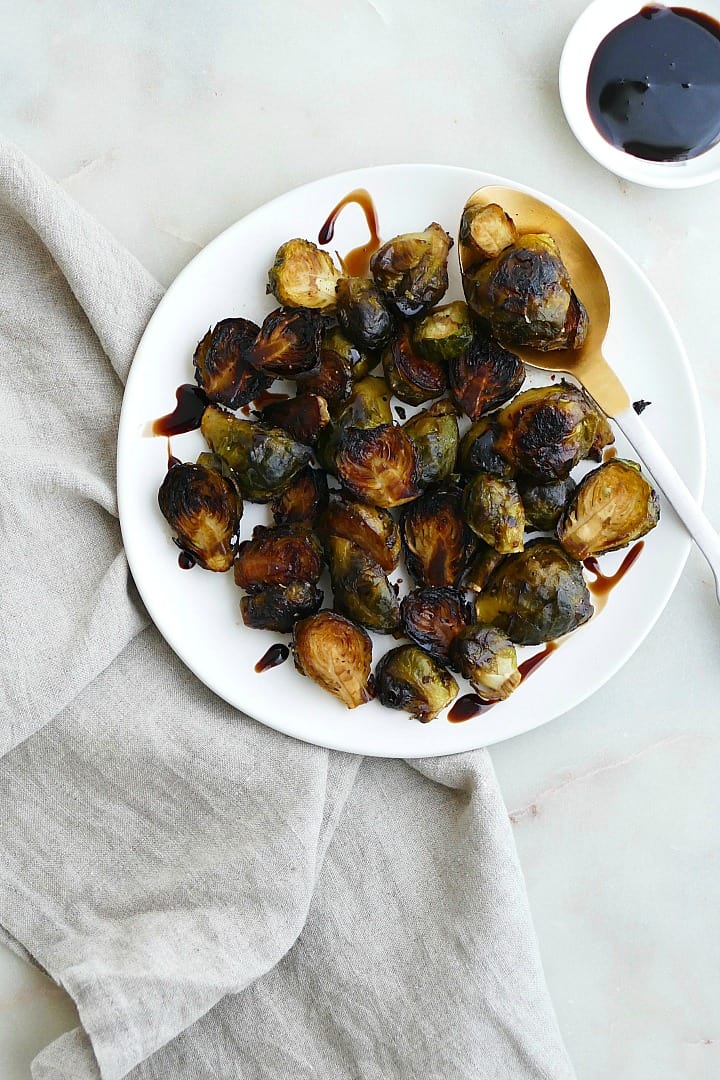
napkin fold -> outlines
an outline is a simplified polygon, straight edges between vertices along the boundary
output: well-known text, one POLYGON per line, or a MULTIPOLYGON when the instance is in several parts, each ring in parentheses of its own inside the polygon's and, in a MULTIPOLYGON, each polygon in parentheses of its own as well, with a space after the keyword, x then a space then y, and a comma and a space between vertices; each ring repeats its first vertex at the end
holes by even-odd
POLYGON ((75 999, 82 1026, 52 1043, 32 1064, 34 1080, 236 1080, 325 1080, 569 1080, 573 1076, 548 998, 506 811, 486 751, 412 762, 363 759, 307 745, 266 728, 219 700, 185 668, 150 623, 136 592, 123 554, 115 494, 115 441, 123 384, 140 335, 162 291, 131 256, 15 147, 0 143, 0 472, 1 634, 0 649, 0 924, 5 940, 40 964, 75 999))

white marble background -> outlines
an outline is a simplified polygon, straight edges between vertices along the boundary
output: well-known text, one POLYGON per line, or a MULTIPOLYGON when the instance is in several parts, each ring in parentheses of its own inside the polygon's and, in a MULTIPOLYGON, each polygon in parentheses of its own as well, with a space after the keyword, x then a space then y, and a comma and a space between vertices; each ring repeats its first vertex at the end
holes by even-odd
MULTIPOLYGON (((164 284, 214 235, 260 203, 304 181, 356 166, 390 162, 440 162, 487 169, 536 186, 571 204, 611 234, 639 262, 665 299, 684 337, 701 391, 709 445, 707 511, 720 524, 719 185, 688 192, 657 192, 620 181, 596 165, 575 142, 562 117, 555 79, 561 47, 584 0, 333 0, 174 0, 98 1, 0 0, 0 129, 35 158, 130 248, 164 284)), ((580 1080, 709 1080, 720 1076, 720 661, 720 615, 707 565, 694 552, 677 591, 652 635, 611 683, 572 714, 492 751, 515 830, 551 991, 580 1080)), ((27 1080, 33 1054, 77 1019, 65 994, 9 953, 0 950, 0 1079, 27 1080)))

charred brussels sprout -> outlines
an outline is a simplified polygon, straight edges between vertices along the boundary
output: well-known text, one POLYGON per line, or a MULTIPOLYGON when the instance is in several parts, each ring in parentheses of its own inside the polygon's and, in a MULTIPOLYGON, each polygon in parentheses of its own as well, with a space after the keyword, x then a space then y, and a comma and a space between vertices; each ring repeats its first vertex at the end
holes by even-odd
POLYGON ((405 318, 420 314, 439 302, 448 288, 448 277, 447 264, 449 251, 453 244, 451 237, 436 223, 432 223, 424 232, 404 234, 396 237, 385 244, 373 255, 370 266, 374 280, 389 302, 405 318))
POLYGON ((287 586, 269 586, 251 594, 245 595, 241 600, 241 612, 244 624, 250 628, 276 631, 280 633, 289 633, 299 619, 315 614, 322 607, 323 593, 313 583, 297 581, 287 586))
POLYGON ((452 642, 466 627, 470 620, 470 607, 457 590, 446 587, 425 587, 414 590, 403 599, 401 606, 402 622, 403 628, 408 637, 425 649, 434 657, 442 661, 448 658, 452 642))
POLYGON ((275 524, 280 525, 302 522, 313 523, 328 505, 329 495, 325 471, 306 466, 295 477, 284 491, 272 501, 271 508, 275 524))
POLYGON ((241 420, 214 407, 205 409, 201 425, 201 431, 212 451, 227 463, 237 481, 243 496, 251 501, 267 502, 283 491, 295 476, 310 461, 311 453, 309 448, 298 443, 281 429, 264 427, 256 422, 241 420))
POLYGON ((263 375, 294 380, 299 376, 316 372, 319 367, 319 351, 323 323, 319 313, 305 308, 295 309, 280 308, 270 313, 265 319, 254 343, 248 352, 248 362, 263 375))
POLYGON ((399 528, 389 511, 383 509, 347 499, 333 500, 333 502, 322 516, 317 526, 319 535, 324 538, 334 535, 351 541, 360 547, 376 561, 385 572, 390 572, 398 566, 401 545, 399 528))
POLYGON ((490 418, 485 418, 472 424, 460 442, 458 456, 458 468, 461 473, 470 475, 482 471, 508 479, 513 478, 515 471, 512 465, 504 459, 497 449, 496 444, 499 433, 498 425, 490 418))
POLYGON ((451 646, 450 655, 453 667, 468 680, 479 695, 487 701, 505 700, 522 681, 518 668, 516 651, 511 641, 502 633, 493 627, 472 625, 456 636, 451 646))
POLYGON ((368 633, 339 614, 329 611, 323 611, 299 622, 295 626, 293 647, 295 666, 300 673, 309 677, 325 690, 337 697, 350 709, 363 704, 374 697, 370 686, 370 676, 372 660, 372 644, 368 633))
POLYGON ((444 367, 440 364, 423 358, 413 350, 409 327, 405 324, 383 353, 382 361, 386 379, 396 397, 411 405, 418 405, 442 395, 447 387, 447 379, 444 367))
POLYGON ((462 510, 464 519, 473 531, 500 554, 508 554, 522 551, 524 545, 525 513, 516 484, 512 481, 485 473, 478 473, 468 483, 463 494, 462 510))
POLYGON ((484 542, 479 539, 477 553, 470 566, 463 580, 464 586, 474 592, 481 592, 484 588, 493 573, 506 556, 501 554, 484 542))
POLYGON ((312 393, 307 393, 284 401, 274 402, 266 406, 260 414, 262 423, 285 430, 299 443, 312 445, 316 442, 320 432, 330 421, 327 404, 324 398, 312 393))
POLYGON ((247 591, 253 592, 270 585, 286 586, 298 581, 314 583, 320 578, 323 562, 322 551, 318 542, 308 529, 298 524, 269 527, 259 525, 254 528, 251 540, 247 540, 239 545, 234 565, 234 582, 247 591))
POLYGON ((587 622, 593 611, 581 564, 567 555, 556 541, 542 538, 530 542, 523 552, 506 557, 490 578, 484 590, 476 597, 476 619, 479 624, 492 625, 505 632, 513 643, 535 645, 563 636, 587 622))
POLYGON ((297 378, 299 392, 316 394, 324 398, 331 410, 336 409, 349 399, 355 380, 367 372, 374 363, 369 357, 349 341, 336 327, 324 334, 321 343, 319 357, 319 367, 317 371, 308 376, 301 376, 297 378))
POLYGON ((400 607, 398 597, 379 564, 360 547, 351 541, 337 536, 329 536, 325 544, 334 598, 334 609, 376 633, 392 633, 400 627, 400 607))
POLYGON ((335 460, 336 473, 341 483, 354 497, 376 506, 389 508, 412 501, 419 495, 418 476, 419 469, 417 453, 412 442, 400 427, 388 424, 364 430, 351 427, 344 431, 339 438, 335 460))
POLYGON ((349 428, 368 429, 392 423, 392 414, 390 404, 391 390, 383 377, 367 376, 355 383, 351 395, 337 417, 337 425, 344 429, 349 428))
POLYGON ((324 309, 335 307, 336 300, 335 291, 340 275, 328 253, 321 250, 312 242, 297 238, 288 241, 278 249, 273 266, 269 269, 267 292, 272 293, 282 306, 297 308, 324 309))
POLYGON ((272 379, 257 371, 249 362, 248 354, 259 332, 259 327, 250 321, 239 318, 224 319, 206 333, 196 348, 193 359, 196 380, 205 392, 209 400, 236 409, 250 402, 271 385, 272 379))
POLYGON ((563 547, 572 557, 581 560, 623 547, 645 535, 658 523, 660 510, 657 495, 634 462, 617 459, 604 464, 584 477, 579 484, 558 526, 558 536, 563 547))
POLYGON ((423 358, 438 364, 446 364, 452 359, 460 355, 473 339, 473 330, 467 305, 461 301, 455 301, 433 310, 421 319, 414 328, 412 338, 413 346, 417 354, 423 358))
POLYGON ((429 722, 454 700, 458 692, 458 684, 451 674, 444 669, 427 652, 415 645, 405 645, 394 649, 385 654, 376 666, 376 689, 379 700, 386 707, 406 711, 422 722, 429 722))
POLYGON ((447 479, 454 471, 458 445, 458 425, 455 410, 451 402, 444 400, 413 416, 402 428, 414 444, 419 459, 419 471, 418 482, 423 487, 447 479))
POLYGON ((394 321, 381 292, 371 279, 351 277, 344 277, 338 283, 336 292, 338 321, 348 338, 360 348, 371 350, 378 350, 383 348, 391 338, 394 327, 394 321))
POLYGON ((410 505, 403 513, 401 528, 407 569, 419 585, 452 586, 458 582, 476 547, 475 536, 461 517, 461 497, 459 491, 451 489, 443 491, 430 491, 410 505))
POLYGON ((176 541, 180 547, 192 553, 198 563, 206 569, 218 572, 227 571, 233 563, 234 543, 243 509, 242 501, 233 483, 213 469, 197 464, 179 464, 168 471, 159 490, 158 501, 161 512, 176 534, 176 541))
POLYGON ((465 208, 460 224, 459 237, 463 252, 463 264, 468 268, 496 257, 518 239, 517 230, 511 217, 497 204, 492 203, 484 206, 470 205, 465 208))
POLYGON ((564 510, 576 487, 575 481, 570 476, 565 479, 539 484, 532 481, 522 483, 520 487, 521 496, 528 524, 542 531, 554 531, 562 515, 564 510))
POLYGON ((524 381, 526 373, 524 365, 516 355, 504 348, 494 339, 476 335, 466 350, 449 362, 449 377, 452 396, 457 404, 473 421, 507 402, 519 391, 524 381))

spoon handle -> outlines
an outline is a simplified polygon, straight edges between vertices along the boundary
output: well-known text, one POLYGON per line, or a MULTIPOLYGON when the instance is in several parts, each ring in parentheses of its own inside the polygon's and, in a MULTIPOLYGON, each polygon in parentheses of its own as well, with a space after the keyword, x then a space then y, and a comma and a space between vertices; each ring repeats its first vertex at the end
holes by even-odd
POLYGON ((615 421, 632 445, 705 557, 714 574, 718 596, 720 601, 720 537, 686 486, 674 466, 647 427, 630 407, 614 417, 615 421))

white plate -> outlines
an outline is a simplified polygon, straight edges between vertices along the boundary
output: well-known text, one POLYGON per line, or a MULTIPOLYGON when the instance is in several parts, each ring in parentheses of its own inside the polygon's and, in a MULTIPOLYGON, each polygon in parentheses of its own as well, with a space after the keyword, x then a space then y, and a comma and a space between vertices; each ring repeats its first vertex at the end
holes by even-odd
MULTIPOLYGON (((266 273, 278 246, 293 235, 315 239, 325 217, 340 198, 356 187, 368 188, 375 202, 384 239, 437 221, 455 235, 464 200, 480 185, 510 182, 486 173, 443 166, 405 165, 355 171, 320 180, 278 198, 232 226, 196 256, 173 283, 148 324, 136 354, 126 388, 118 440, 118 491, 123 538, 134 579, 152 618, 172 648, 196 675, 226 701, 274 728, 307 741, 350 752, 391 757, 417 757, 450 754, 497 742, 541 725, 580 703, 611 677, 638 647, 664 608, 686 561, 690 540, 665 503, 660 524, 648 538, 643 553, 600 614, 573 635, 509 699, 486 714, 461 724, 450 724, 443 714, 427 726, 373 702, 351 712, 287 663, 258 675, 253 665, 279 636, 245 628, 240 620, 239 595, 231 576, 178 569, 177 550, 156 503, 167 461, 166 440, 146 436, 148 421, 172 409, 176 385, 193 380, 193 348, 210 324, 230 315, 260 320, 274 304, 265 295, 266 273)), ((633 399, 645 398, 654 402, 644 417, 698 498, 704 483, 704 445, 697 395, 682 344, 662 302, 638 268, 606 235, 569 209, 534 191, 565 214, 590 244, 606 274, 614 306, 606 347, 633 399)), ((332 247, 343 253, 367 239, 361 210, 351 205, 340 217, 332 247)), ((198 431, 173 438, 173 452, 185 460, 193 460, 204 446, 198 431)), ((246 537, 255 523, 269 520, 268 509, 247 503, 241 531, 246 537)), ((454 257, 448 300, 462 296, 454 257)), ((374 641, 376 660, 394 641, 377 636, 374 641)), ((622 554, 604 557, 604 568, 613 571, 622 554)), ((619 439, 619 453, 629 455, 629 448, 619 439)))

